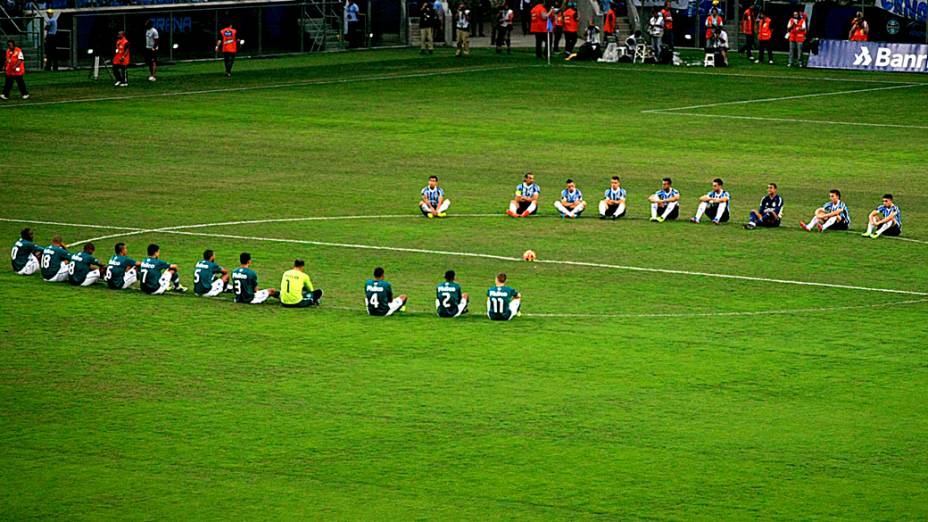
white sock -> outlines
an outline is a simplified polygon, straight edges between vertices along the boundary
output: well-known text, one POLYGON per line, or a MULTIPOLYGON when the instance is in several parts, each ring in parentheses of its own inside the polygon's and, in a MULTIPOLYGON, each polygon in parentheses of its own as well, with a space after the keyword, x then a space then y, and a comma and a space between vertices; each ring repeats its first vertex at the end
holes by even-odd
POLYGON ((621 216, 625 211, 626 207, 625 203, 620 203, 615 213, 614 214, 615 217, 621 216))
POLYGON ((822 226, 822 231, 826 230, 827 229, 831 226, 837 221, 837 217, 836 216, 828 219, 822 226))
POLYGON ((878 237, 879 236, 883 234, 883 233, 894 225, 894 221, 891 220, 883 225, 882 227, 878 229, 876 233, 878 237))
POLYGON ((510 301, 509 307, 510 315, 509 320, 517 316, 521 303, 521 299, 514 299, 510 301))
POLYGON ((518 209, 517 204, 513 201, 511 203, 509 208, 512 213, 516 213, 518 209))
POLYGON ((678 203, 676 202, 672 202, 667 205, 667 206, 662 216, 665 220, 669 215, 676 207, 678 203))
POLYGON ((652 203, 651 206, 651 211, 652 219, 656 219, 657 217, 657 212, 658 206, 656 203, 652 203))
POLYGON ((571 213, 560 201, 555 201, 554 205, 557 210, 563 214, 568 215, 572 214, 571 213))
POLYGON ((536 210, 537 206, 536 202, 533 201, 529 206, 527 209, 527 210, 530 214, 534 212, 536 210))
POLYGON ((721 219, 727 207, 727 202, 723 202, 718 205, 718 211, 715 218, 715 221, 721 221, 721 219))
POLYGON ((866 233, 868 235, 872 234, 874 227, 874 223, 869 221, 868 226, 866 233))
POLYGON ((807 230, 811 230, 815 227, 818 222, 818 218, 817 217, 813 217, 811 221, 809 222, 807 226, 807 230))
POLYGON ((450 205, 450 201, 449 199, 445 199, 439 207, 438 211, 440 212, 438 213, 442 213, 446 212, 450 205))
POLYGON ((705 212, 708 206, 708 202, 701 202, 698 207, 697 212, 695 216, 696 221, 699 221, 705 212))
POLYGON ((599 215, 605 217, 606 215, 607 209, 608 207, 605 200, 604 200, 599 203, 599 215))

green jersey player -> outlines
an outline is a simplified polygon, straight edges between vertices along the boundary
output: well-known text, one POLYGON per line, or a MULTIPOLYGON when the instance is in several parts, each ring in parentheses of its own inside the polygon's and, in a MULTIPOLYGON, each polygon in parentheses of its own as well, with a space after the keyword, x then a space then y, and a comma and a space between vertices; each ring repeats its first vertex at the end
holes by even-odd
POLYGON ((162 294, 170 288, 175 292, 182 293, 188 290, 180 284, 177 265, 169 263, 160 259, 160 246, 156 244, 150 244, 147 249, 148 256, 140 263, 140 287, 143 292, 152 295, 158 295, 162 294))
POLYGON ((240 254, 240 267, 235 269, 231 275, 231 282, 233 289, 235 303, 252 304, 260 304, 266 301, 269 297, 277 295, 277 291, 273 288, 263 289, 259 289, 258 284, 257 274, 251 269, 252 261, 250 253, 244 252, 240 254))
POLYGON ((86 243, 83 248, 83 251, 72 255, 69 267, 69 283, 74 286, 91 286, 101 279, 101 273, 100 269, 105 266, 94 256, 95 248, 94 243, 86 243))
POLYGON ((501 273, 496 277, 495 286, 489 288, 487 292, 487 315, 491 320, 506 321, 510 320, 514 317, 520 315, 521 298, 521 294, 513 288, 506 285, 507 277, 506 273, 501 273))
POLYGON ((21 232, 21 238, 14 245, 11 252, 11 258, 13 271, 19 275, 31 275, 38 271, 40 267, 39 258, 44 248, 34 243, 34 233, 31 228, 24 228, 21 232))
POLYGON ((405 305, 407 301, 407 295, 401 295, 394 298, 391 284, 384 280, 384 269, 381 267, 376 267, 373 273, 373 279, 368 279, 365 283, 365 301, 369 315, 376 316, 388 316, 392 315, 397 311, 405 311, 405 305))
POLYGON ((456 273, 452 270, 448 270, 445 274, 445 281, 438 284, 436 290, 436 306, 439 317, 450 318, 457 317, 467 312, 467 306, 469 298, 468 293, 463 293, 460 285, 455 282, 456 273))
POLYGON ((206 249, 203 254, 203 259, 196 263, 194 275, 194 292, 197 296, 208 297, 215 297, 224 291, 228 286, 229 277, 229 272, 215 261, 215 253, 210 249, 206 249))
POLYGON ((40 265, 43 278, 49 282, 65 282, 68 278, 70 258, 71 254, 67 250, 65 245, 63 244, 61 236, 57 235, 52 239, 52 244, 43 249, 40 265))
POLYGON ((136 269, 141 263, 127 256, 127 247, 125 243, 119 242, 114 247, 115 255, 110 258, 107 264, 104 276, 109 288, 117 290, 127 289, 133 285, 137 280, 137 273, 136 269))

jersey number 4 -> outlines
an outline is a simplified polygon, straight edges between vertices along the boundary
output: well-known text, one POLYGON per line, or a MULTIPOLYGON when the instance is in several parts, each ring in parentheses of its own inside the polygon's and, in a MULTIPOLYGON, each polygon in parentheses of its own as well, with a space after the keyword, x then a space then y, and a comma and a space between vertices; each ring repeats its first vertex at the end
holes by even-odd
POLYGON ((368 301, 369 305, 374 308, 379 308, 380 305, 379 302, 378 294, 374 293, 370 297, 368 301))

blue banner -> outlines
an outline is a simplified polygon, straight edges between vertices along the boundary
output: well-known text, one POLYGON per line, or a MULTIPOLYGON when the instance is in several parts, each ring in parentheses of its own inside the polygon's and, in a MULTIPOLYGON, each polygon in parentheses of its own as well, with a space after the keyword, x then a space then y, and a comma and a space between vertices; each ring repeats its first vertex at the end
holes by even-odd
POLYGON ((881 8, 901 17, 912 19, 921 22, 928 20, 928 0, 875 0, 875 5, 881 8))
POLYGON ((893 72, 911 72, 928 73, 928 44, 905 44, 878 42, 861 42, 838 40, 820 40, 817 54, 811 54, 807 65, 812 68, 825 68, 893 72))

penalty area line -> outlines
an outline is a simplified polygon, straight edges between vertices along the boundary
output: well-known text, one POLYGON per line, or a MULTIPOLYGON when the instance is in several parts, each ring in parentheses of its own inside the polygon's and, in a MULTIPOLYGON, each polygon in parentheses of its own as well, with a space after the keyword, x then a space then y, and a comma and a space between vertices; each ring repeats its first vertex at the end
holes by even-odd
POLYGON ((44 106, 142 99, 188 96, 223 93, 230 93, 260 90, 268 90, 295 87, 354 83, 403 79, 410 79, 461 74, 471 72, 482 72, 534 67, 539 65, 506 65, 502 66, 474 67, 470 68, 450 68, 437 71, 384 75, 371 75, 352 78, 321 79, 311 79, 289 82, 283 82, 274 84, 182 91, 116 96, 106 96, 94 98, 81 98, 73 99, 0 105, 0 109, 9 109, 44 106))

